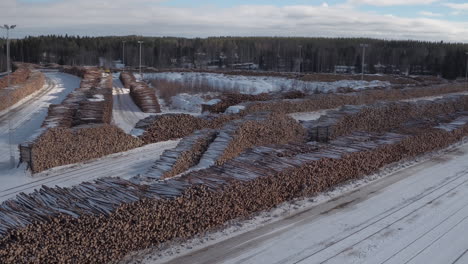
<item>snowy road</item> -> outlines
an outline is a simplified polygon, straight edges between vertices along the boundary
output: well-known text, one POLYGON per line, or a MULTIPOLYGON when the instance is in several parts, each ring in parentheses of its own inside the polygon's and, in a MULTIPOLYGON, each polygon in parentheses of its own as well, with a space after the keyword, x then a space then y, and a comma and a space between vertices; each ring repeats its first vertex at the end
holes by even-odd
MULTIPOLYGON (((275 222, 227 239, 171 257, 171 263, 363 263, 468 263, 468 238, 465 233, 468 228, 468 153, 468 143, 447 153, 402 170, 323 204, 315 205, 275 222)), ((160 263, 165 260, 149 257, 142 263, 160 263)))
POLYGON ((113 83, 113 123, 122 129, 127 133, 131 133, 130 132, 138 121, 147 117, 152 114, 142 112, 139 107, 135 104, 129 94, 130 90, 125 88, 122 83, 118 78, 119 77, 114 76, 113 83))

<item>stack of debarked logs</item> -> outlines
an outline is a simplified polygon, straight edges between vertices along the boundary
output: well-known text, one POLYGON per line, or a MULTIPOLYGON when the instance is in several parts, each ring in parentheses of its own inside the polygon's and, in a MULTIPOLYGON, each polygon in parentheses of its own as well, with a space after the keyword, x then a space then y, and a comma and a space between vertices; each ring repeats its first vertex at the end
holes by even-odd
POLYGON ((33 163, 31 167, 33 173, 39 172, 53 167, 85 161, 95 158, 99 158, 110 154, 130 150, 142 146, 143 142, 139 139, 127 134, 116 126, 105 124, 96 125, 74 129, 64 128, 51 128, 44 132, 37 140, 32 143, 31 147, 32 159, 33 163))
POLYGON ((122 72, 120 75, 120 79, 123 83, 124 87, 130 89, 130 95, 134 101, 139 107, 143 112, 150 113, 160 113, 161 111, 159 103, 154 89, 151 89, 146 83, 137 81, 132 73, 128 72, 122 72))
MULTIPOLYGON (((203 185, 195 185, 186 189, 182 196, 171 199, 162 198, 144 199, 137 202, 124 204, 108 216, 85 214, 77 218, 62 216, 54 216, 48 221, 38 222, 12 232, 0 240, 0 263, 105 263, 121 259, 129 252, 155 246, 176 238, 184 239, 221 226, 227 221, 240 217, 244 217, 256 212, 269 209, 286 201, 299 197, 310 196, 350 179, 354 179, 374 172, 383 166, 400 160, 405 157, 410 157, 447 146, 468 135, 468 126, 466 125, 452 132, 431 129, 393 143, 362 151, 348 153, 338 158, 323 158, 302 163, 294 158, 294 153, 288 153, 294 163, 275 173, 265 168, 275 166, 275 162, 282 154, 275 151, 267 153, 263 162, 269 162, 264 166, 254 163, 250 164, 248 159, 241 160, 247 165, 243 169, 257 166, 261 176, 250 180, 232 180, 221 186, 213 188, 203 185)), ((223 168, 233 167, 229 163, 190 174, 186 177, 223 177, 223 168)), ((298 155, 305 151, 297 151, 298 155)))
POLYGON ((0 111, 5 109, 13 105, 18 102, 22 99, 31 94, 39 90, 43 87, 45 82, 45 78, 43 74, 38 71, 34 71, 30 70, 27 66, 22 64, 18 64, 17 67, 18 67, 10 76, 10 88, 6 89, 7 83, 7 77, 0 78, 0 111))

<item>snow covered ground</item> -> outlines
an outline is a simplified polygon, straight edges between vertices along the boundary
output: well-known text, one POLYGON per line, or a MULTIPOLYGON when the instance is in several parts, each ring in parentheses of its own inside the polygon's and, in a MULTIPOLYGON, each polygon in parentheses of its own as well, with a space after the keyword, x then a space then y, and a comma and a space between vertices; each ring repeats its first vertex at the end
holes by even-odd
POLYGON ((329 193, 284 204, 275 209, 260 214, 255 218, 240 222, 234 222, 224 230, 199 237, 179 245, 167 245, 168 249, 140 252, 127 258, 123 262, 152 264, 161 263, 370 263, 467 263, 468 239, 464 234, 468 225, 468 145, 465 140, 465 144, 455 146, 442 153, 429 154, 418 160, 386 168, 378 174, 338 187, 329 193))
POLYGON ((135 104, 130 96, 130 89, 124 88, 122 82, 118 79, 118 75, 114 75, 113 82, 113 123, 119 127, 127 133, 131 133, 130 132, 138 121, 147 117, 152 114, 142 112, 140 108, 135 104))
POLYGON ((333 82, 307 82, 291 79, 279 77, 261 76, 223 75, 225 74, 211 73, 185 72, 165 72, 161 73, 144 73, 144 79, 161 79, 186 83, 199 84, 207 84, 226 91, 238 91, 242 93, 257 94, 267 92, 272 92, 298 90, 308 93, 321 92, 335 92, 340 88, 349 88, 356 90, 369 89, 379 87, 388 87, 391 85, 389 82, 375 81, 370 82, 357 80, 345 80, 333 82))

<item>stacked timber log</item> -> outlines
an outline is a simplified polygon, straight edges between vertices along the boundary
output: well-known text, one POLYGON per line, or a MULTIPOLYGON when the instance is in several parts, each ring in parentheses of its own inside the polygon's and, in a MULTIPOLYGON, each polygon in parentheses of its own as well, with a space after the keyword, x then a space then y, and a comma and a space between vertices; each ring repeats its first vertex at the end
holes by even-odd
POLYGON ((84 183, 71 188, 44 188, 31 194, 23 194, 0 205, 0 258, 0 262, 11 263, 21 262, 104 263, 119 260, 129 252, 155 246, 176 238, 184 239, 220 226, 227 221, 271 208, 294 198, 313 195, 345 181, 358 178, 376 171, 385 165, 449 145, 468 135, 468 124, 461 122, 452 122, 454 130, 433 129, 412 135, 357 133, 332 141, 328 144, 293 144, 254 148, 220 166, 190 173, 177 178, 140 185, 125 180, 108 178, 91 183, 84 183))
POLYGON ((11 75, 11 85, 7 88, 7 82, 6 77, 0 78, 0 111, 5 109, 15 104, 27 96, 39 90, 44 86, 45 82, 45 76, 40 72, 36 70, 32 70, 24 66, 20 65, 18 69, 13 73, 11 75))
POLYGON ((113 103, 112 90, 112 76, 96 68, 86 68, 72 67, 63 69, 64 72, 72 73, 83 77, 79 87, 69 94, 61 104, 55 105, 53 104, 49 106, 48 115, 43 123, 43 127, 72 127, 84 124, 110 124, 112 119, 112 107, 113 103))
POLYGON ((71 129, 63 128, 51 128, 47 130, 32 143, 30 144, 31 156, 32 154, 30 167, 33 173, 39 172, 50 168, 97 158, 114 153, 125 151, 139 147, 143 145, 142 141, 132 136, 127 134, 115 126, 105 124, 101 125, 82 126, 71 129))
POLYGON ((220 165, 237 156, 247 149, 257 146, 262 146, 272 144, 284 144, 294 142, 302 142, 305 138, 305 132, 304 128, 291 118, 280 114, 260 113, 246 116, 242 119, 229 122, 219 131, 218 135, 214 141, 203 155, 196 169, 206 168, 215 165, 220 165))
POLYGON ((235 93, 231 93, 227 94, 223 94, 218 103, 214 104, 202 104, 202 112, 206 112, 205 111, 213 113, 223 113, 231 106, 239 104, 243 102, 254 101, 265 101, 273 99, 271 95, 264 93, 256 95, 245 94, 235 93))
POLYGON ((246 102, 240 104, 245 108, 244 113, 265 112, 278 112, 283 113, 310 112, 325 109, 331 109, 347 105, 356 105, 371 104, 383 100, 392 101, 442 95, 452 93, 467 92, 463 84, 452 83, 450 84, 440 85, 429 87, 417 87, 401 89, 369 90, 360 92, 344 94, 317 94, 304 99, 281 99, 268 101, 246 102))
POLYGON ((163 115, 151 116, 141 120, 136 124, 135 129, 143 130, 144 132, 141 138, 146 144, 154 143, 168 140, 181 138, 192 134, 194 131, 204 129, 216 129, 221 127, 226 123, 232 120, 239 119, 241 115, 226 115, 222 114, 197 117, 187 114, 165 114, 163 115))
POLYGON ((184 172, 199 163, 200 159, 207 149, 210 144, 212 143, 218 133, 216 130, 206 129, 197 131, 190 136, 183 138, 179 143, 175 149, 165 151, 160 158, 142 177, 153 179, 162 179, 169 178, 184 172))
POLYGON ((401 127, 406 123, 412 120, 418 120, 423 118, 430 119, 438 118, 439 116, 457 112, 468 111, 468 96, 464 95, 454 95, 431 101, 407 102, 383 102, 365 106, 344 106, 338 111, 330 111, 325 115, 321 116, 318 120, 305 122, 302 123, 308 131, 309 139, 322 142, 357 131, 382 132, 401 127))
POLYGON ((19 146, 22 162, 27 162, 32 172, 36 173, 56 166, 60 166, 87 160, 118 152, 124 151, 138 147, 143 144, 140 140, 126 134, 118 128, 110 125, 112 118, 112 76, 96 68, 69 67, 61 70, 63 71, 83 77, 79 88, 69 94, 61 104, 53 104, 49 106, 48 115, 44 121, 41 129, 26 142, 19 146))
POLYGON ((84 76, 89 68, 84 67, 68 66, 61 66, 60 71, 73 75, 75 75, 81 78, 84 78, 84 76))
POLYGON ((161 111, 159 103, 154 89, 151 89, 146 83, 142 82, 137 82, 135 78, 132 73, 128 72, 122 72, 120 75, 120 79, 124 85, 124 87, 130 89, 130 95, 135 103, 136 103, 143 112, 150 113, 160 113, 161 111))
MULTIPOLYGON (((18 65, 18 68, 10 74, 9 79, 10 77, 10 85, 15 86, 13 85, 24 84, 29 77, 31 73, 31 71, 28 67, 20 65, 18 65)), ((6 88, 8 85, 8 80, 7 76, 3 76, 5 77, 0 78, 0 89, 6 88)))

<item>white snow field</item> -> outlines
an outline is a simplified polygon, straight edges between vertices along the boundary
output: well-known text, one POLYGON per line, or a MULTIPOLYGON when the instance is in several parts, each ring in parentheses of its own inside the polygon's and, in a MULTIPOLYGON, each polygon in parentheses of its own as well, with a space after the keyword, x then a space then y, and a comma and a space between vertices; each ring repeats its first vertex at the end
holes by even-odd
POLYGON ((338 187, 333 195, 324 201, 323 195, 309 199, 285 204, 269 212, 264 212, 254 219, 233 223, 228 229, 232 231, 219 231, 161 251, 145 252, 132 256, 130 263, 189 263, 193 264, 206 263, 327 263, 396 263, 461 263, 468 263, 468 238, 465 234, 468 226, 468 145, 466 143, 439 154, 431 155, 427 158, 408 166, 407 162, 390 173, 338 187))
POLYGON ((162 73, 147 73, 143 74, 145 79, 149 80, 154 79, 161 79, 186 83, 203 84, 205 83, 227 91, 238 91, 242 93, 255 94, 270 92, 287 91, 296 90, 303 91, 307 93, 322 92, 335 92, 340 88, 350 88, 355 90, 370 89, 378 87, 388 87, 392 84, 388 82, 377 81, 345 80, 333 82, 308 82, 279 77, 263 76, 253 76, 229 75, 214 73, 184 72, 164 72, 162 73))

